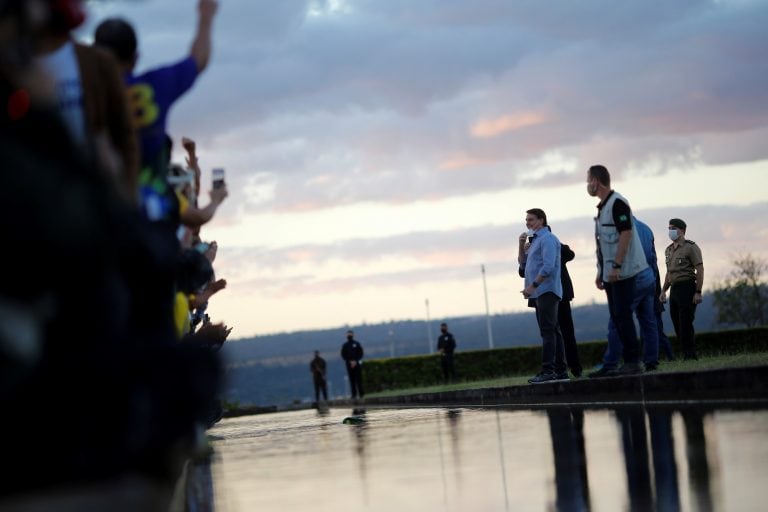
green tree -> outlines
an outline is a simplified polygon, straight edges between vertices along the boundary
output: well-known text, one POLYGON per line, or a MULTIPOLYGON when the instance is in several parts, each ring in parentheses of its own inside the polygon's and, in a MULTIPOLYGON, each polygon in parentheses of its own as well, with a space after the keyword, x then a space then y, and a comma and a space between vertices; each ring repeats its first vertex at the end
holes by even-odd
POLYGON ((718 323, 743 324, 750 327, 765 325, 768 318, 768 286, 764 280, 764 275, 768 267, 768 263, 762 258, 748 254, 740 259, 735 260, 733 269, 722 283, 718 284, 713 292, 715 304, 718 312, 717 319, 718 323))

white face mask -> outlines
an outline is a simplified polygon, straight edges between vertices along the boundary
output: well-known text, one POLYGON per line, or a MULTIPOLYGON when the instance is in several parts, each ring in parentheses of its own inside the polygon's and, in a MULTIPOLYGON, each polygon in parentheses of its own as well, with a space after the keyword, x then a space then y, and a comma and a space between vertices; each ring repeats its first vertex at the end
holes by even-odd
POLYGON ((677 240, 679 237, 679 231, 676 229, 669 229, 669 238, 673 241, 677 240))
POLYGON ((527 234, 529 237, 534 235, 535 233, 536 232, 532 229, 528 229, 527 232, 527 234))

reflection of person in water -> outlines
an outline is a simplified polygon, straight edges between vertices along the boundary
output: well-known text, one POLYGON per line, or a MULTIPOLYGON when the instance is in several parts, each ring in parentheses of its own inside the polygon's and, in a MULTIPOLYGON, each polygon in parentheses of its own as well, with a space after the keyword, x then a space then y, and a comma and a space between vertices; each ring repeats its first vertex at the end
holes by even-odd
POLYGON ((361 408, 353 408, 351 418, 356 418, 356 421, 348 423, 351 427, 354 445, 353 444, 354 453, 356 454, 359 465, 359 473, 362 483, 363 505, 367 505, 368 499, 367 476, 367 460, 365 448, 366 440, 367 423, 365 418, 366 410, 361 408))
POLYGON ((675 460, 674 441, 672 431, 672 412, 667 409, 651 409, 647 410, 651 439, 655 487, 656 491, 656 510, 663 511, 675 511, 680 510, 679 490, 678 484, 677 465, 675 460))
POLYGON ((558 408, 547 409, 554 457, 556 491, 557 493, 555 509, 559 511, 582 510, 590 510, 587 468, 583 433, 584 413, 582 409, 558 408))
POLYGON ((616 409, 617 419, 621 427, 628 490, 629 494, 630 510, 635 511, 642 511, 653 510, 653 500, 651 484, 647 438, 644 409, 640 407, 629 407, 616 409))
POLYGON ((696 409, 682 409, 681 414, 684 422, 686 435, 686 452, 688 465, 689 483, 690 492, 696 505, 695 510, 709 511, 714 509, 711 487, 711 479, 704 426, 704 414, 696 409))

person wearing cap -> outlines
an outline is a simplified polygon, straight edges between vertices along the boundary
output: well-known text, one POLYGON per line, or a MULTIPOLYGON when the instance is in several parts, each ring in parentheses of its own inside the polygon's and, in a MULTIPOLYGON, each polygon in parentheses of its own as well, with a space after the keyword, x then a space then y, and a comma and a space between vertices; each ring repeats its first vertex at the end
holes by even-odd
POLYGON ((668 222, 669 238, 673 241, 665 250, 665 257, 667 270, 660 298, 661 302, 665 303, 667 299, 666 291, 670 289, 669 304, 669 309, 675 332, 681 343, 684 359, 697 359, 694 341, 694 322, 696 306, 702 302, 702 290, 704 278, 704 269, 701 251, 696 243, 685 238, 687 226, 683 219, 673 218, 668 222))

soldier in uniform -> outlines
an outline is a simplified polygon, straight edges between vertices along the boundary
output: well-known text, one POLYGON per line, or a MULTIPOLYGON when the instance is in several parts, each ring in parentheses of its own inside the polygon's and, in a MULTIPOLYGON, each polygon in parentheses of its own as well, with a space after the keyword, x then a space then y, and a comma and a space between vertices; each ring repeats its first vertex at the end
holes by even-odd
POLYGON ((704 267, 700 248, 692 241, 685 238, 687 224, 677 217, 669 220, 669 236, 672 242, 665 250, 665 255, 667 270, 660 299, 663 303, 667 301, 666 291, 671 288, 669 300, 669 308, 676 335, 681 342, 684 359, 696 359, 693 322, 695 317, 696 306, 702 302, 702 289, 704 277, 704 267))

